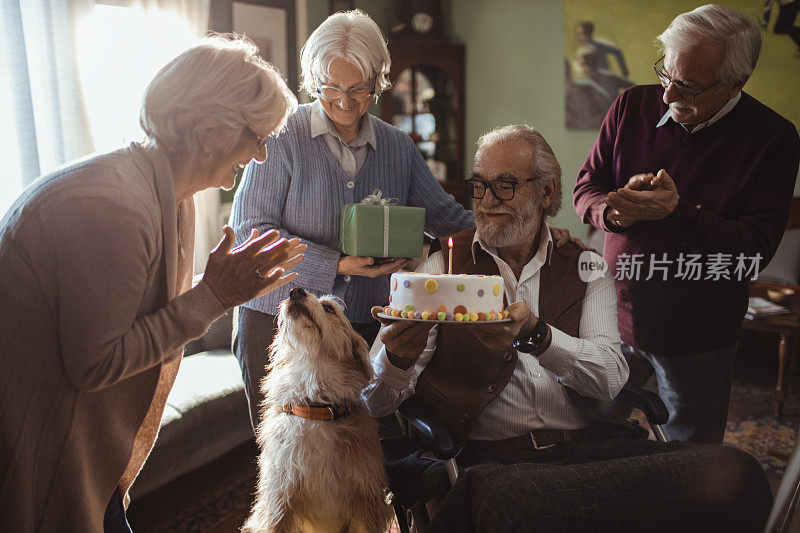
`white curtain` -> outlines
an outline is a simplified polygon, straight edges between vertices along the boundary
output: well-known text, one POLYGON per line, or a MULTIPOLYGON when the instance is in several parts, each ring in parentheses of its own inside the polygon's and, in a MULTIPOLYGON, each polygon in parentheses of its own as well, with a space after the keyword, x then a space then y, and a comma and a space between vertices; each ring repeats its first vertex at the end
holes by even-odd
MULTIPOLYGON (((196 210, 194 271, 199 273, 205 270, 208 254, 222 236, 221 224, 223 219, 220 210, 220 195, 218 189, 209 189, 195 195, 196 210)), ((189 25, 191 31, 198 37, 204 36, 209 29, 210 0, 134 0, 132 4, 145 10, 155 9, 175 14, 189 25)))
POLYGON ((3 176, 0 180, 0 218, 23 188, 41 175, 47 173, 66 162, 92 152, 94 147, 78 74, 78 59, 76 49, 76 27, 93 10, 94 0, 0 0, 0 122, 5 125, 4 139, 0 153, 4 163, 3 176))
MULTIPOLYGON (((0 0, 0 122, 6 126, 0 152, 4 167, 0 177, 0 218, 23 189, 38 177, 64 164, 93 152, 114 149, 138 138, 140 133, 137 127, 138 93, 122 103, 117 92, 105 84, 115 77, 118 83, 127 83, 122 78, 131 63, 124 60, 127 54, 153 54, 154 47, 162 51, 180 44, 181 50, 187 43, 177 43, 187 29, 173 27, 154 35, 138 30, 130 40, 110 45, 92 22, 98 20, 96 8, 131 8, 146 15, 124 16, 131 31, 134 19, 147 26, 152 14, 172 15, 188 28, 191 40, 206 35, 209 26, 210 0, 126 0, 111 2, 100 0, 0 0), (145 42, 135 42, 137 36, 145 42)), ((221 235, 219 191, 209 190, 197 195, 196 271, 204 270, 208 252, 221 235)), ((152 59, 148 56, 140 59, 158 62, 147 75, 129 71, 128 76, 150 77, 168 58, 152 59)), ((124 30, 115 26, 103 29, 118 39, 124 30)))
POLYGON ((144 10, 157 10, 174 14, 187 23, 192 31, 199 37, 204 36, 208 30, 210 13, 210 0, 128 0, 131 6, 138 7, 144 10))

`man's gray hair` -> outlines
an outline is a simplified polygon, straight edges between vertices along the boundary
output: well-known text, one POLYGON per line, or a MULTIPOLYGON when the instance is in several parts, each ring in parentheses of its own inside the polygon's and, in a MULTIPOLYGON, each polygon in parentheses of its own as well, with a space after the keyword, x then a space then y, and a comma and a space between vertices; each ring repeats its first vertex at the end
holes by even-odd
POLYGON ((731 8, 709 4, 697 8, 692 11, 678 15, 664 32, 656 38, 657 45, 663 54, 669 49, 675 49, 688 45, 711 43, 720 43, 723 49, 723 56, 717 71, 717 79, 724 84, 734 84, 743 83, 755 69, 761 47, 761 35, 754 22, 739 11, 731 8))
POLYGON ((297 102, 278 71, 259 56, 257 47, 250 41, 241 37, 228 35, 205 38, 173 59, 156 74, 145 90, 140 111, 140 125, 145 134, 147 143, 173 153, 201 153, 199 138, 210 135, 219 142, 217 148, 230 151, 246 129, 259 135, 280 130, 297 102))
POLYGON ((504 144, 520 141, 526 143, 530 148, 529 177, 539 178, 533 183, 541 193, 547 184, 551 184, 554 192, 550 206, 543 211, 545 216, 554 216, 559 212, 562 202, 561 168, 550 146, 540 133, 527 125, 508 125, 483 134, 478 140, 476 153, 492 145, 500 143, 504 144))
POLYGON ((301 50, 302 88, 313 97, 317 97, 316 90, 318 81, 326 81, 330 75, 330 64, 337 59, 343 59, 351 63, 359 69, 365 79, 376 79, 376 95, 381 93, 391 86, 388 76, 390 70, 391 62, 385 39, 376 23, 366 14, 358 9, 333 14, 315 29, 301 50))

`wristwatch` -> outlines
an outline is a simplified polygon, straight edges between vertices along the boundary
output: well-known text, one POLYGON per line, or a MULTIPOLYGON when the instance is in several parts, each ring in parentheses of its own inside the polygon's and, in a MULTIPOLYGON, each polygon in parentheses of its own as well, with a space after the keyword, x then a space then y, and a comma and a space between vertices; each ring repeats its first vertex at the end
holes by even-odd
POLYGON ((519 335, 512 341, 511 346, 518 351, 526 353, 535 353, 540 349, 546 340, 549 329, 548 325, 542 320, 538 320, 536 325, 529 332, 519 335))

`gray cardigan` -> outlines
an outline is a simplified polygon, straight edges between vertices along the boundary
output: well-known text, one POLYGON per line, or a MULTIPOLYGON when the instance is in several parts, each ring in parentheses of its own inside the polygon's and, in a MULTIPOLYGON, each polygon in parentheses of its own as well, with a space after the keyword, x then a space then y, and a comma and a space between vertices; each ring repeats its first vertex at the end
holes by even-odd
POLYGON ((0 222, 0 357, 3 363, 0 387, 0 531, 102 531, 103 513, 115 489, 125 496, 155 440, 166 397, 177 372, 184 343, 201 335, 225 310, 204 282, 191 289, 194 213, 191 199, 176 206, 171 168, 166 157, 157 150, 134 145, 70 165, 36 181, 23 194, 0 222), (186 252, 182 258, 178 251, 178 229, 186 252))

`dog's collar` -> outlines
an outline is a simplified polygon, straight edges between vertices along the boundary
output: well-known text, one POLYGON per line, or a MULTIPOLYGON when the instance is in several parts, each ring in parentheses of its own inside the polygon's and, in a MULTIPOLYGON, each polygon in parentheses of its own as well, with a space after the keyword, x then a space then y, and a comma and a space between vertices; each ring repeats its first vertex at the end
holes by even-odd
POLYGON ((347 399, 343 405, 331 404, 317 404, 311 405, 285 404, 282 408, 283 412, 311 420, 316 420, 333 421, 349 415, 352 411, 351 402, 347 399))

